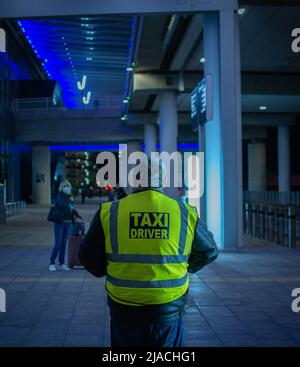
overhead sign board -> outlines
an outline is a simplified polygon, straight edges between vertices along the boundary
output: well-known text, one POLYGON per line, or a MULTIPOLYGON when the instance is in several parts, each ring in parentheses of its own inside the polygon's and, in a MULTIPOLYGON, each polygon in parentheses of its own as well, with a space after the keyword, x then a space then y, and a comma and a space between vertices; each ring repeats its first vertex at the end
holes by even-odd
POLYGON ((199 126, 203 126, 207 121, 213 120, 213 95, 212 76, 211 74, 207 74, 191 93, 191 115, 192 125, 193 131, 197 131, 199 126))

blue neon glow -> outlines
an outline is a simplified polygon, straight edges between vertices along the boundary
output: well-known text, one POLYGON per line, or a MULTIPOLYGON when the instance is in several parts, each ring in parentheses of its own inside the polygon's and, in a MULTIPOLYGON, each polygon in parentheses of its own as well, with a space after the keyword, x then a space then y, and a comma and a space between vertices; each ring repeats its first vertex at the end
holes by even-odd
MULTIPOLYGON (((5 70, 9 71, 9 79, 12 80, 26 80, 30 78, 30 73, 29 69, 25 67, 22 61, 23 60, 17 59, 17 60, 12 58, 8 52, 0 52, 0 70, 5 70)), ((0 73, 0 80, 4 80, 3 79, 5 75, 0 73)))
POLYGON ((178 149, 185 150, 199 150, 199 144, 195 143, 181 143, 179 144, 178 145, 178 149))
POLYGON ((10 151, 15 151, 20 152, 25 151, 29 151, 33 148, 29 145, 17 145, 15 146, 0 146, 0 150, 1 152, 10 151))
MULTIPOLYGON (((119 150, 119 146, 118 144, 115 144, 111 145, 55 145, 49 146, 49 149, 54 151, 58 150, 63 151, 92 151, 99 150, 101 151, 106 150, 110 150, 117 151, 119 150)), ((177 148, 181 150, 198 150, 199 146, 198 144, 194 143, 181 143, 177 145, 177 148)), ((156 144, 156 149, 159 150, 160 148, 160 144, 156 144)), ((146 144, 142 144, 142 149, 144 149, 146 144)))
POLYGON ((77 87, 77 80, 86 74, 90 76, 88 88, 92 96, 90 105, 106 95, 121 95, 126 72, 128 52, 128 42, 131 32, 131 17, 127 16, 112 18, 111 22, 103 21, 101 17, 92 19, 83 17, 84 23, 77 22, 73 20, 57 20, 49 19, 19 20, 17 23, 32 49, 37 56, 47 76, 57 81, 62 91, 62 98, 65 105, 69 109, 82 107, 82 94, 77 87), (81 29, 83 25, 94 30, 81 29))
MULTIPOLYGON (((180 143, 177 145, 177 149, 179 150, 194 151, 196 150, 197 152, 199 149, 199 144, 195 143, 180 143)), ((160 148, 160 144, 156 144, 156 148, 159 152, 160 148)), ((143 150, 147 147, 146 146, 145 144, 142 144, 142 148, 143 150)))
POLYGON ((49 146, 49 149, 53 151, 107 151, 118 151, 119 149, 119 145, 113 144, 115 145, 57 145, 49 146))

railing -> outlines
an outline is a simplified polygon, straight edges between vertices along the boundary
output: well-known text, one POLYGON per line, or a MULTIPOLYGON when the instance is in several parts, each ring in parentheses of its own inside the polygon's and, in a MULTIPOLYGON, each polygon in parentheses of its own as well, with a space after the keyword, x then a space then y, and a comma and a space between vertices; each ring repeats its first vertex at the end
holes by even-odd
POLYGON ((122 109, 122 96, 118 95, 114 95, 110 96, 105 96, 101 97, 94 101, 88 104, 83 103, 82 99, 78 98, 74 98, 66 100, 64 105, 58 104, 51 98, 17 98, 13 99, 11 106, 12 111, 17 112, 23 110, 29 109, 40 110, 52 110, 52 109, 65 111, 66 110, 99 110, 118 109, 122 109))
POLYGON ((18 201, 16 202, 8 202, 6 205, 6 218, 13 216, 19 215, 24 213, 25 209, 26 209, 26 205, 25 201, 18 201))
POLYGON ((273 191, 264 191, 260 192, 250 191, 244 191, 243 195, 244 201, 251 202, 255 202, 263 204, 284 205, 300 206, 300 192, 298 191, 283 192, 273 191))
POLYGON ((275 205, 255 202, 244 201, 243 207, 243 211, 244 233, 254 237, 269 241, 290 248, 295 248, 300 246, 300 206, 275 205))
POLYGON ((16 112, 25 109, 46 109, 48 110, 52 108, 56 108, 58 107, 54 105, 52 98, 16 98, 12 100, 11 110, 16 112))

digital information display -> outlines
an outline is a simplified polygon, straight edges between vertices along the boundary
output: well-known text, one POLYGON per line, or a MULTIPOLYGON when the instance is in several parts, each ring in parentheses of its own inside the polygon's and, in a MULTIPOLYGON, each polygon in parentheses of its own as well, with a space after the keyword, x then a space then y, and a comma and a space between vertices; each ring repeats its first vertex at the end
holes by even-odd
POLYGON ((193 131, 197 131, 200 124, 202 126, 208 121, 213 120, 213 95, 212 76, 211 74, 207 74, 191 93, 191 113, 192 127, 193 131))

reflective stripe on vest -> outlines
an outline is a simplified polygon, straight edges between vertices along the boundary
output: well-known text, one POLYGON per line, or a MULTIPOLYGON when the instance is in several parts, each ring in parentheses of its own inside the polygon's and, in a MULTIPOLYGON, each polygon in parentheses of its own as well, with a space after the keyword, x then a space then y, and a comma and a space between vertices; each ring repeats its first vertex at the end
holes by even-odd
POLYGON ((119 201, 113 201, 110 208, 110 238, 112 250, 113 254, 118 254, 118 215, 119 201))
POLYGON ((109 261, 116 262, 132 263, 153 264, 159 264, 178 263, 187 262, 189 255, 152 255, 130 254, 120 254, 116 255, 112 254, 106 254, 106 256, 109 261))
POLYGON ((127 280, 115 278, 109 275, 107 275, 107 280, 110 281, 113 285, 121 287, 140 288, 170 288, 179 287, 184 285, 187 279, 187 274, 181 278, 177 279, 165 280, 149 281, 131 280, 127 280))
POLYGON ((179 201, 178 203, 180 207, 181 217, 181 225, 179 243, 179 248, 178 252, 180 255, 183 254, 185 244, 186 240, 187 233, 188 219, 188 212, 187 208, 183 202, 179 201))

